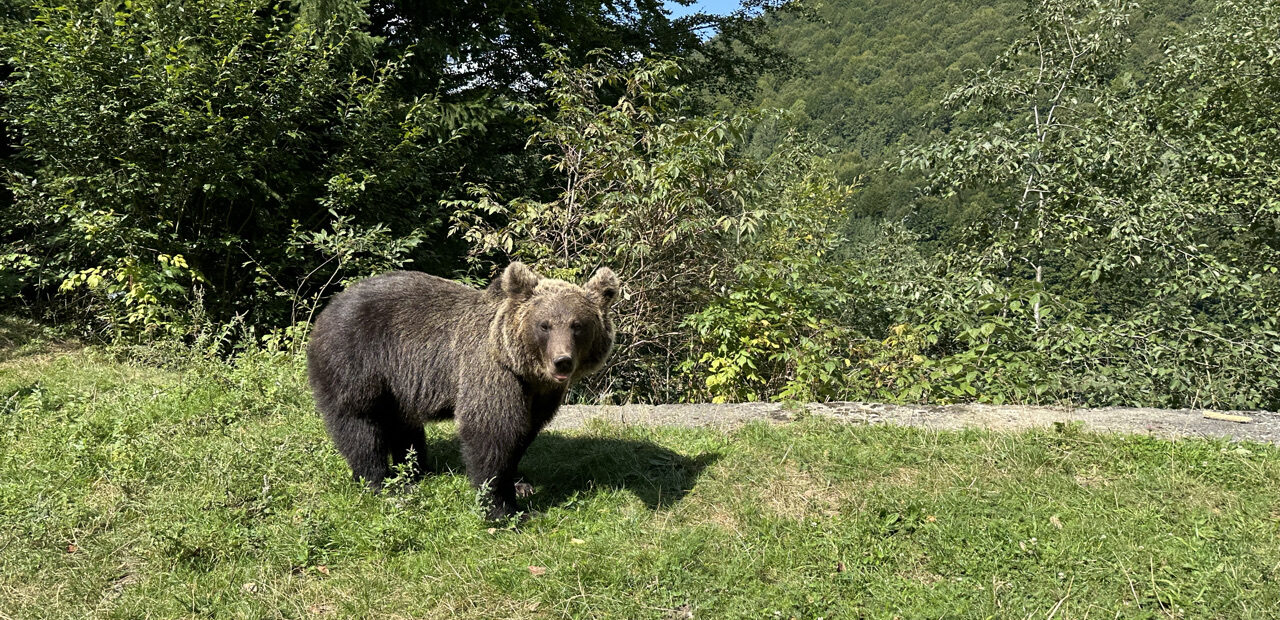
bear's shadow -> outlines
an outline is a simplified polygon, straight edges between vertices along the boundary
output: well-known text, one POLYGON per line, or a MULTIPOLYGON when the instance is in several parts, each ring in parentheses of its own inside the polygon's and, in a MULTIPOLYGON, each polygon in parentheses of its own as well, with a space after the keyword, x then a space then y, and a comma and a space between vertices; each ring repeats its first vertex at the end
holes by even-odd
MULTIPOLYGON (((688 494, 703 471, 721 457, 715 453, 704 453, 691 457, 650 442, 606 437, 569 436, 547 431, 537 437, 522 460, 519 469, 524 480, 534 486, 535 494, 519 503, 539 512, 565 504, 575 497, 602 490, 626 490, 642 501, 651 510, 665 509, 680 501, 688 494)), ((427 437, 427 462, 431 465, 425 476, 465 472, 457 437, 432 437, 427 437)))

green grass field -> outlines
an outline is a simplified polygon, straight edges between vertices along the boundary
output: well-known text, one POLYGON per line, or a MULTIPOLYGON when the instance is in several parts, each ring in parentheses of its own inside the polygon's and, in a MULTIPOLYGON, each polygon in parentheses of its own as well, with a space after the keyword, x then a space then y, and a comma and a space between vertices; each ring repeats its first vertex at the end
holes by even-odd
POLYGON ((451 424, 430 427, 438 471, 420 483, 374 496, 353 483, 313 411, 298 358, 255 353, 232 365, 205 361, 120 362, 103 350, 44 348, 10 351, 0 363, 0 618, 163 617, 462 617, 776 618, 935 617, 1276 617, 1280 599, 1280 452, 1270 446, 1199 440, 1171 441, 1089 434, 1071 428, 1021 434, 852 426, 811 419, 784 426, 756 425, 733 431, 596 427, 583 433, 542 435, 523 466, 538 491, 528 505, 542 514, 516 528, 489 529, 460 470, 451 424))

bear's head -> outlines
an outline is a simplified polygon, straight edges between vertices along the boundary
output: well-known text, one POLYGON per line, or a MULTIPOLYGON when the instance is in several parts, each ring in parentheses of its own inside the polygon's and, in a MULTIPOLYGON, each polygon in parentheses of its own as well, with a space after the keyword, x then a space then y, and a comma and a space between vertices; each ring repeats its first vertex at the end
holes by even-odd
POLYGON ((512 262, 491 286, 491 291, 500 296, 500 309, 490 330, 505 365, 526 379, 554 389, 566 387, 568 383, 601 368, 614 342, 614 327, 609 315, 609 308, 618 296, 619 280, 610 268, 602 267, 582 286, 556 279, 542 278, 521 262, 512 262))

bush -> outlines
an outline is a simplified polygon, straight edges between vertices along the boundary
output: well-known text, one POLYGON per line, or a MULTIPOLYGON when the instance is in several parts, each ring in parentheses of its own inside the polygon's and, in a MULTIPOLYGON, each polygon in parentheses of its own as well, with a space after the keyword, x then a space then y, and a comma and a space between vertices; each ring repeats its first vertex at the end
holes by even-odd
POLYGON ((1016 41, 999 61, 949 98, 960 112, 1007 119, 907 153, 903 166, 927 169, 940 193, 951 194, 962 188, 980 188, 1008 199, 973 220, 966 247, 953 249, 944 261, 956 284, 938 289, 937 312, 916 325, 938 343, 928 353, 945 372, 934 378, 957 397, 990 400, 1242 408, 1280 408, 1280 245, 1280 210, 1275 199, 1280 169, 1272 154, 1278 147, 1276 85, 1280 83, 1280 59, 1268 51, 1280 23, 1280 8, 1266 3, 1224 3, 1199 31, 1168 42, 1165 57, 1148 71, 1144 83, 1115 72, 1115 62, 1130 45, 1126 24, 1134 6, 1088 0, 1039 0, 1027 3, 1028 36, 1016 41))
POLYGON ((603 53, 590 65, 575 68, 553 51, 558 67, 547 76, 554 108, 549 112, 530 110, 535 130, 530 146, 539 149, 564 181, 563 189, 549 202, 520 197, 506 202, 484 187, 473 187, 471 199, 445 203, 456 211, 453 232, 469 241, 482 271, 491 262, 521 259, 548 276, 580 281, 602 264, 615 269, 623 284, 623 295, 615 307, 619 334, 609 369, 584 386, 595 397, 665 401, 688 393, 684 377, 675 370, 687 355, 690 331, 683 321, 741 276, 734 270, 758 247, 753 240, 782 225, 801 228, 799 208, 832 209, 844 196, 829 175, 823 176, 810 147, 793 134, 789 145, 763 158, 750 156, 742 144, 746 130, 761 123, 786 123, 782 115, 757 112, 689 117, 683 107, 689 102, 685 88, 677 84, 679 69, 676 61, 652 59, 621 67, 603 53))
POLYGON ((208 0, 196 3, 138 0, 116 6, 90 2, 33 5, 33 19, 5 34, 3 44, 15 70, 3 109, 31 171, 10 171, 6 180, 15 202, 0 215, 5 245, 0 265, 7 281, 28 299, 43 300, 62 317, 117 335, 181 331, 198 289, 210 314, 221 321, 243 312, 255 323, 270 327, 306 318, 300 308, 343 279, 407 263, 422 237, 440 230, 445 219, 434 204, 440 169, 449 165, 450 141, 468 122, 461 106, 447 107, 428 97, 404 103, 390 94, 399 64, 372 62, 371 42, 358 31, 365 14, 356 2, 327 3, 328 11, 302 12, 291 4, 264 0, 208 0))

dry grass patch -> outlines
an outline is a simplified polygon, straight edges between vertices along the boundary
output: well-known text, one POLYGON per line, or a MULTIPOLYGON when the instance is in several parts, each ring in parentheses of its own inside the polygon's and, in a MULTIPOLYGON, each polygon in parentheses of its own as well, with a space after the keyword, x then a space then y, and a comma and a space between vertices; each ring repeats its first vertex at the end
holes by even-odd
POLYGON ((842 487, 818 476, 809 471, 802 470, 791 464, 784 464, 770 479, 756 491, 763 506, 775 516, 798 520, 812 519, 819 517, 833 517, 839 514, 841 509, 852 502, 854 495, 852 487, 842 487))
POLYGON ((0 618, 21 617, 17 615, 23 610, 39 609, 43 603, 49 601, 52 592, 47 584, 29 583, 9 583, 11 584, 0 583, 0 618))
POLYGON ((880 479, 868 486, 914 487, 918 485, 923 474, 919 469, 912 467, 898 467, 888 473, 880 479))
POLYGON ((1101 474, 1100 469, 1097 465, 1092 465, 1088 471, 1076 473, 1073 477, 1074 481, 1080 486, 1084 488, 1105 488, 1111 484, 1111 480, 1101 474))
POLYGON ((685 503, 681 510, 684 514, 679 527, 706 525, 710 525, 726 531, 730 531, 739 536, 747 529, 738 512, 739 507, 728 505, 724 502, 687 498, 685 503))
POLYGON ((785 464, 767 472, 757 472, 756 476, 738 478, 716 493, 707 493, 696 490, 685 498, 678 509, 682 517, 680 526, 697 525, 709 525, 739 534, 752 528, 743 519, 743 505, 756 505, 766 515, 799 521, 835 517, 856 499, 855 486, 838 484, 791 464, 785 464))
POLYGON ((944 581, 945 577, 927 569, 928 557, 924 556, 914 563, 896 572, 895 575, 901 579, 928 586, 944 581))
POLYGON ((1236 509, 1240 504, 1238 493, 1230 490, 1191 483, 1184 485, 1184 498, 1186 506, 1194 508, 1202 508, 1216 515, 1236 509))

